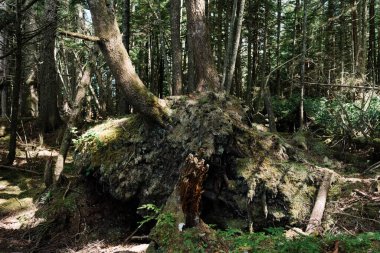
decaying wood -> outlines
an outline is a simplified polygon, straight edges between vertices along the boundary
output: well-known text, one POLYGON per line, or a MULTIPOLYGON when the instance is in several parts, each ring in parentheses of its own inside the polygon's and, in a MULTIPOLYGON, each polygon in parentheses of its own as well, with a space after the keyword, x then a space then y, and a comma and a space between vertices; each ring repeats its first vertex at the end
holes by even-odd
POLYGON ((331 183, 333 177, 332 174, 327 172, 325 174, 319 189, 316 201, 308 224, 306 229, 306 233, 310 234, 318 231, 320 228, 321 223, 326 203, 328 193, 331 183))
POLYGON ((208 170, 208 166, 203 159, 199 159, 195 156, 190 153, 186 159, 185 164, 182 170, 181 175, 178 186, 182 208, 186 218, 186 227, 193 227, 199 224, 199 207, 201 199, 202 192, 202 186, 206 176, 208 170))

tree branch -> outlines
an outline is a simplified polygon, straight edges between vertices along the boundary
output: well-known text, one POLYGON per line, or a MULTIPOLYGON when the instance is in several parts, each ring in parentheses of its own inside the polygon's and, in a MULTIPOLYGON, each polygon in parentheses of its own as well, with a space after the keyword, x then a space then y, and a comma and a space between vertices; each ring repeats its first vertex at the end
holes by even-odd
POLYGON ((95 36, 87 35, 82 34, 68 31, 60 29, 58 30, 59 34, 69 37, 77 38, 80 39, 92 42, 98 42, 102 41, 99 37, 95 36))

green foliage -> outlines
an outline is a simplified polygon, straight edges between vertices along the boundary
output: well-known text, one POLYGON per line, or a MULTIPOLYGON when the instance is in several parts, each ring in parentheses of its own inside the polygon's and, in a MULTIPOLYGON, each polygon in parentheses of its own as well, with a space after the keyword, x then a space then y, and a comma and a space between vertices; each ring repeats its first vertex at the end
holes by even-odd
POLYGON ((287 99, 282 99, 278 97, 272 97, 272 107, 277 119, 280 120, 293 121, 297 120, 298 115, 297 114, 300 102, 300 98, 299 94, 296 94, 287 99))
POLYGON ((139 222, 139 228, 143 226, 145 224, 153 220, 157 220, 161 212, 161 208, 160 208, 153 204, 145 204, 136 209, 141 210, 146 210, 152 213, 144 216, 142 221, 139 222))
MULTIPOLYGON (((343 97, 338 97, 330 100, 324 97, 318 98, 305 98, 304 104, 304 108, 307 118, 310 122, 312 127, 318 128, 322 128, 325 133, 337 138, 346 138, 349 140, 359 137, 373 138, 380 135, 380 96, 374 96, 369 102, 357 101, 351 101, 343 97)), ((298 111, 300 100, 299 93, 287 99, 282 99, 274 97, 272 102, 274 112, 278 121, 297 122, 298 118, 298 111)))
POLYGON ((327 133, 339 137, 346 137, 353 138, 362 136, 373 137, 377 136, 380 131, 380 97, 377 96, 372 98, 369 104, 362 103, 362 101, 348 101, 343 98, 339 98, 332 100, 328 100, 325 98, 305 99, 305 112, 307 113, 308 117, 312 119, 316 125, 323 127, 327 133))
POLYGON ((97 132, 92 130, 90 130, 85 133, 86 134, 81 135, 78 139, 74 139, 72 140, 75 146, 77 146, 81 144, 82 143, 86 143, 88 142, 95 143, 96 148, 99 149, 103 148, 105 145, 105 144, 99 137, 97 132))
POLYGON ((371 252, 378 252, 380 249, 380 233, 365 233, 354 236, 348 235, 327 235, 322 238, 310 236, 303 236, 293 239, 286 239, 283 228, 269 228, 264 231, 267 232, 251 233, 244 233, 240 230, 230 229, 223 231, 218 231, 218 237, 228 242, 230 248, 230 252, 240 252, 244 251, 265 253, 270 252, 286 253, 291 252, 298 253, 314 253, 325 252, 332 249, 337 240, 339 243, 340 251, 345 252, 371 252))

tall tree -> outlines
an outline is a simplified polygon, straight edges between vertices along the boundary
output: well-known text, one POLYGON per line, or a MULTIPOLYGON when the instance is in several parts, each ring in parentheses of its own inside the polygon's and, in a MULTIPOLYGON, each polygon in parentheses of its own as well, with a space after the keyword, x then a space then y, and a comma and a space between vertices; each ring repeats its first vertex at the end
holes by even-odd
POLYGON ((21 0, 16 0, 16 10, 15 33, 16 46, 15 57, 15 64, 14 83, 12 93, 11 131, 10 135, 9 146, 9 151, 7 155, 7 164, 11 165, 14 162, 16 153, 16 145, 17 131, 19 108, 19 104, 20 90, 23 82, 22 73, 22 62, 23 58, 22 51, 23 47, 22 34, 22 19, 21 8, 22 4, 21 0))
POLYGON ((178 95, 182 93, 182 50, 181 52, 182 46, 180 32, 181 10, 182 0, 171 0, 170 4, 171 10, 171 32, 172 54, 172 95, 178 95))
POLYGON ((234 0, 234 4, 233 8, 232 17, 230 24, 230 28, 227 48, 224 63, 224 69, 223 74, 222 85, 228 94, 231 92, 231 88, 233 77, 235 70, 236 59, 238 52, 240 42, 240 38, 244 13, 245 0, 234 0))
POLYGON ((219 78, 213 59, 208 29, 206 24, 205 1, 203 0, 193 0, 189 1, 186 1, 186 5, 189 35, 189 48, 193 56, 194 63, 196 91, 214 90, 215 91, 220 89, 220 83, 219 78))
POLYGON ((57 78, 57 72, 55 62, 55 46, 58 16, 58 0, 46 0, 44 14, 46 28, 43 35, 43 39, 40 54, 40 61, 42 61, 39 71, 40 97, 39 119, 41 131, 47 132, 56 129, 60 125, 61 121, 59 113, 57 98, 59 90, 59 84, 57 78))
MULTIPOLYGON (((130 48, 131 30, 131 1, 129 0, 124 0, 124 4, 123 8, 124 12, 123 19, 123 34, 122 39, 125 47, 128 53, 129 53, 130 48)), ((129 105, 123 93, 122 89, 118 86, 116 89, 117 93, 117 105, 118 113, 122 115, 126 114, 130 112, 129 105)))
MULTIPOLYGON (((282 2, 281 0, 277 0, 277 22, 276 41, 276 65, 279 66, 280 64, 280 58, 281 54, 280 49, 281 27, 282 17, 282 2)), ((279 67, 276 71, 276 91, 277 95, 280 95, 281 87, 280 73, 280 69, 279 67)))
POLYGON ((306 57, 307 37, 307 16, 308 0, 303 0, 303 12, 302 33, 302 47, 301 68, 301 82, 300 84, 301 88, 300 109, 300 115, 299 113, 300 119, 300 129, 302 130, 304 127, 304 103, 305 83, 305 73, 306 57))
POLYGON ((135 69, 130 59, 129 55, 122 42, 122 37, 115 16, 113 6, 109 6, 109 1, 105 0, 88 0, 93 22, 95 33, 99 38, 93 40, 98 43, 101 50, 112 73, 116 80, 117 85, 121 86, 125 93, 125 95, 132 106, 138 111, 149 118, 163 126, 167 124, 168 117, 168 113, 162 102, 147 89, 135 71, 135 69))
POLYGON ((368 54, 368 68, 370 75, 371 80, 374 81, 376 80, 376 70, 375 72, 376 64, 376 56, 377 58, 376 51, 376 22, 375 17, 376 19, 375 12, 375 0, 370 0, 369 7, 369 36, 368 45, 369 43, 368 49, 369 47, 368 54))

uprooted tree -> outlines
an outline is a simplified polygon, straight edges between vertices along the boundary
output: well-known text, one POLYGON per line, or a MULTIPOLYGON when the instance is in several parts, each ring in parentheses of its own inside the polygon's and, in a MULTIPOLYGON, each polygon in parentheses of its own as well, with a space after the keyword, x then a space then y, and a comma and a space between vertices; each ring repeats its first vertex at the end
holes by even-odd
MULTIPOLYGON (((141 115, 134 115, 124 119, 110 121, 91 129, 91 134, 85 135, 78 142, 75 157, 76 167, 98 179, 107 191, 115 198, 137 206, 150 203, 164 206, 164 212, 170 212, 174 221, 162 229, 157 228, 150 234, 155 246, 164 249, 181 243, 179 224, 185 224, 186 228, 196 229, 195 237, 209 245, 211 250, 224 249, 223 243, 217 242, 212 231, 202 220, 224 227, 236 227, 256 230, 271 226, 284 226, 288 225, 302 227, 309 217, 317 190, 315 183, 321 181, 322 170, 316 170, 310 165, 306 165, 299 161, 301 155, 293 147, 277 136, 252 128, 246 110, 239 100, 224 94, 204 93, 186 99, 172 98, 162 101, 149 92, 136 73, 122 42, 122 38, 113 11, 104 0, 88 0, 93 20, 96 36, 89 38, 98 44, 118 84, 122 87, 129 102, 141 115), (146 119, 156 122, 159 126, 150 124, 146 119)), ((211 75, 197 80, 198 91, 216 88, 216 78, 211 63, 211 75)), ((188 1, 189 9, 203 7, 188 1)), ((204 67, 206 75, 210 68, 204 67)), ((340 184, 347 183, 343 177, 340 184)))

